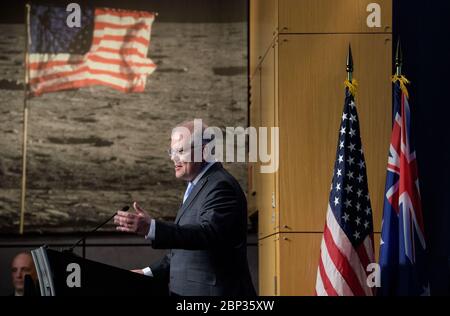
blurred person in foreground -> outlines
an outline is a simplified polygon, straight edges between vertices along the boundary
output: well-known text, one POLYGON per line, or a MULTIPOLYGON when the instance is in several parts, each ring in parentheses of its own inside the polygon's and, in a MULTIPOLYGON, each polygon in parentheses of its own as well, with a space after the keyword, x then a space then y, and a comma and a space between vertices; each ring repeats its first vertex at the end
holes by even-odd
POLYGON ((37 275, 34 263, 31 254, 28 252, 22 252, 17 254, 12 261, 11 266, 11 270, 12 282, 14 289, 13 296, 23 296, 25 287, 25 276, 30 274, 32 281, 36 283, 37 275))

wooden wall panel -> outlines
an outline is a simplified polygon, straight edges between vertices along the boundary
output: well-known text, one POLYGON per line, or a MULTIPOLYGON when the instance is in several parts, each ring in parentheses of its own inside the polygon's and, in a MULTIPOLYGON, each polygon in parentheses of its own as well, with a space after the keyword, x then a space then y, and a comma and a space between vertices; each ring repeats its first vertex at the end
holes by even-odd
POLYGON ((258 52, 259 42, 259 35, 261 32, 259 25, 260 21, 259 20, 259 13, 260 9, 259 5, 259 1, 255 0, 250 0, 249 15, 249 69, 250 77, 253 77, 259 62, 259 56, 258 52))
POLYGON ((250 5, 250 74, 253 75, 257 66, 262 60, 269 49, 274 39, 278 33, 278 0, 251 0, 250 5))
POLYGON ((277 274, 278 276, 277 265, 278 258, 277 251, 277 247, 278 235, 272 235, 272 236, 259 240, 259 247, 258 251, 259 259, 259 296, 272 296, 277 295, 277 274))
MULTIPOLYGON (((275 111, 275 116, 274 127, 280 128, 279 121, 279 44, 278 37, 274 44, 274 50, 275 60, 274 64, 275 68, 275 105, 274 103, 275 111)), ((275 163, 278 167, 275 173, 275 201, 276 205, 275 209, 276 221, 276 230, 279 231, 280 229, 280 200, 279 171, 280 159, 279 154, 275 158, 277 162, 275 163)), ((279 152, 283 142, 279 137, 279 152)))
POLYGON ((373 211, 374 227, 374 232, 380 232, 385 190, 385 182, 388 154, 391 134, 392 118, 392 85, 390 79, 392 66, 392 39, 391 35, 379 35, 378 38, 370 43, 363 44, 363 53, 364 59, 355 64, 360 70, 354 74, 360 78, 358 93, 356 97, 360 122, 361 134, 367 167, 367 174, 372 207, 373 211))
POLYGON ((314 291, 316 280, 316 276, 320 252, 320 245, 322 238, 322 233, 281 233, 279 240, 279 252, 280 260, 279 268, 280 272, 279 285, 279 294, 283 296, 310 296, 314 295, 314 291))
POLYGON ((261 9, 261 13, 260 28, 261 32, 260 49, 260 53, 263 57, 269 49, 273 40, 278 33, 278 14, 279 0, 255 0, 259 1, 259 5, 261 9))
MULTIPOLYGON (((272 143, 270 132, 270 128, 275 125, 275 82, 276 78, 275 73, 275 48, 271 46, 261 65, 261 127, 269 128, 267 136, 269 154, 271 154, 270 150, 272 143)), ((258 199, 259 221, 259 237, 261 238, 269 235, 275 233, 277 225, 277 218, 275 206, 273 199, 275 199, 276 188, 275 185, 275 173, 260 173, 258 176, 260 181, 261 191, 258 199)), ((261 170, 257 170, 258 174, 261 170)), ((261 164, 266 165, 266 164, 261 162, 261 164)))
POLYGON ((379 250, 381 238, 381 234, 379 233, 374 233, 374 245, 375 257, 375 261, 378 262, 379 260, 379 250))
POLYGON ((334 35, 300 35, 280 36, 279 61, 279 111, 280 137, 284 142, 280 149, 280 226, 282 231, 291 232, 321 232, 324 225, 334 162, 344 99, 345 62, 348 49, 348 42, 352 44, 355 67, 354 78, 359 80, 360 88, 356 99, 359 112, 363 145, 365 150, 372 204, 375 214, 375 227, 379 227, 384 185, 385 169, 391 121, 391 86, 389 80, 391 69, 391 34, 360 35, 336 34, 334 35))
MULTIPOLYGON (((375 1, 381 5, 382 28, 369 28, 366 23, 368 0, 250 0, 250 63, 251 91, 250 120, 251 126, 280 126, 280 171, 271 175, 260 175, 259 164, 254 164, 250 170, 253 189, 249 185, 249 206, 258 211, 259 223, 259 261, 260 295, 313 295, 325 217, 344 99, 345 63, 349 42, 352 46, 355 65, 354 77, 360 83, 356 99, 360 121, 362 141, 365 153, 376 233, 380 231, 387 157, 391 125, 391 88, 390 80, 392 61, 392 0, 375 1), (272 208, 272 192, 275 192, 275 209, 272 208), (252 190, 257 193, 254 197, 250 196, 252 190)), ((380 233, 374 236, 376 259, 379 254, 380 233)))
POLYGON ((377 1, 365 0, 286 0, 279 0, 279 25, 280 33, 379 33, 383 32, 388 33, 392 32, 392 0, 381 0, 377 1), (381 8, 381 27, 369 28, 366 21, 370 13, 367 10, 367 5, 374 2, 378 3, 381 8))
MULTIPOLYGON (((250 113, 250 126, 259 127, 261 124, 261 71, 260 67, 257 67, 254 77, 250 80, 250 105, 249 109, 250 113)), ((249 178, 247 192, 248 207, 248 211, 249 215, 251 215, 258 211, 258 199, 260 192, 260 188, 261 182, 259 178, 259 162, 252 162, 248 164, 249 168, 248 167, 249 172, 248 176, 249 178)))

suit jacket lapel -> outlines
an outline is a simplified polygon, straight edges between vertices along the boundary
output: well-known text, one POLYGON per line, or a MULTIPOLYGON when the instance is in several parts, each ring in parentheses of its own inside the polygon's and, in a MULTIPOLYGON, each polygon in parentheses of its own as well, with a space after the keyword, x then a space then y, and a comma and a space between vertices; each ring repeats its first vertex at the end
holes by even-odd
POLYGON ((181 206, 178 212, 175 221, 176 225, 177 224, 182 216, 188 208, 192 203, 205 184, 206 184, 211 173, 222 168, 222 164, 220 162, 216 162, 213 166, 210 167, 202 177, 199 182, 195 185, 192 191, 186 200, 181 206))
POLYGON ((194 187, 186 200, 183 204, 178 212, 175 222, 176 223, 178 223, 180 219, 188 208, 192 203, 202 188, 206 183, 208 179, 207 176, 206 178, 202 178, 194 187))

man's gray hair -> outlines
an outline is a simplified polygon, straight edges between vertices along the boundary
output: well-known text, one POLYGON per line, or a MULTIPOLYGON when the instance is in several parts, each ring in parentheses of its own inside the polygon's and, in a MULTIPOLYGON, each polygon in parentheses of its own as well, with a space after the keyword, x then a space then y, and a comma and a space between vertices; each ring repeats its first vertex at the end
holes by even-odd
POLYGON ((190 138, 190 145, 194 147, 194 142, 199 144, 200 142, 203 146, 211 141, 210 139, 204 139, 203 137, 205 130, 209 127, 200 119, 197 119, 193 120, 183 121, 182 123, 178 124, 173 128, 172 133, 179 132, 183 134, 187 131, 189 132, 190 138))

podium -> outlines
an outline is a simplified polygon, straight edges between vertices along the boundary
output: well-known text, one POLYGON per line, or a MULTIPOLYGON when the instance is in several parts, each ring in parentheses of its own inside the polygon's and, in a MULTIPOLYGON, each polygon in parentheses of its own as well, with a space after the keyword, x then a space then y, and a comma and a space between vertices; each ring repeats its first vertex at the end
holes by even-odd
POLYGON ((55 250, 49 249, 45 246, 31 251, 38 277, 40 294, 42 296, 106 296, 110 295, 163 296, 169 296, 168 284, 165 284, 163 281, 97 262, 81 258, 71 253, 60 252, 55 250))

